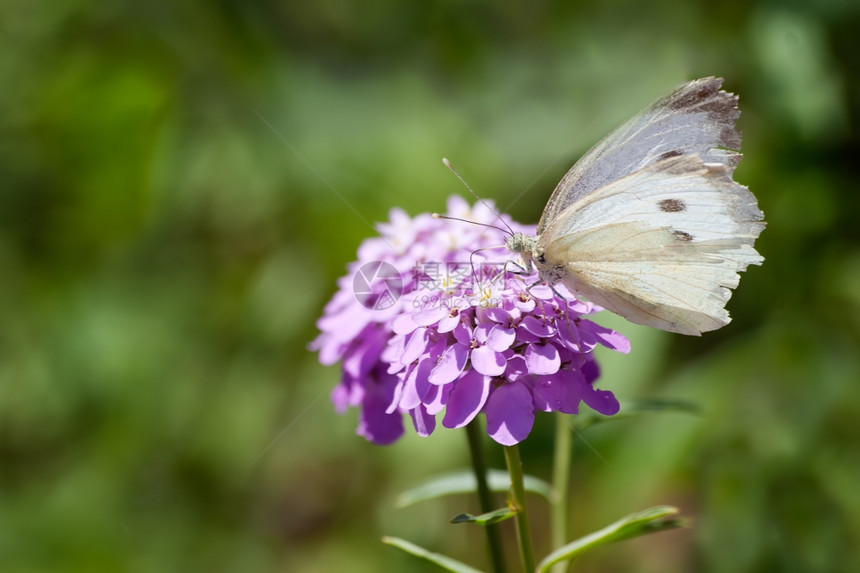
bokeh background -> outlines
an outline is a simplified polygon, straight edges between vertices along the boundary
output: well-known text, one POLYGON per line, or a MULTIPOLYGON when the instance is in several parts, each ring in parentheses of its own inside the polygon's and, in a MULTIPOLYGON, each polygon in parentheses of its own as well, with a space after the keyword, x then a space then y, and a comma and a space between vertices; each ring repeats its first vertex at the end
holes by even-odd
MULTIPOLYGON (((5 572, 432 571, 378 541, 391 533, 484 568, 480 534, 446 519, 475 505, 466 497, 396 509, 395 495, 427 477, 466 465, 465 436, 442 429, 427 440, 408 435, 390 447, 375 447, 354 434, 357 413, 335 414, 328 400, 338 369, 320 367, 306 345, 316 336, 314 323, 360 243, 395 205, 413 214, 443 210, 447 196, 465 191, 439 161, 448 156, 477 192, 524 222, 536 222, 553 186, 578 156, 619 123, 684 80, 717 74, 741 99, 745 157, 735 177, 756 192, 769 224, 758 243, 767 263, 746 273, 729 306, 735 320, 720 331, 694 339, 636 327, 608 315, 598 320, 630 335, 634 350, 626 356, 603 353, 604 386, 626 401, 648 398, 691 400, 701 413, 659 413, 597 425, 577 436, 571 528, 581 535, 634 510, 665 503, 678 505, 693 527, 600 549, 577 563, 580 572, 847 572, 860 570, 860 160, 860 4, 853 0, 692 2, 623 0, 562 2, 188 1, 170 3, 4 0, 0 13, 0 568, 5 572)), ((522 448, 527 471, 548 478, 552 420, 544 415, 522 448)), ((539 551, 546 551, 545 509, 535 497, 533 519, 539 551)))

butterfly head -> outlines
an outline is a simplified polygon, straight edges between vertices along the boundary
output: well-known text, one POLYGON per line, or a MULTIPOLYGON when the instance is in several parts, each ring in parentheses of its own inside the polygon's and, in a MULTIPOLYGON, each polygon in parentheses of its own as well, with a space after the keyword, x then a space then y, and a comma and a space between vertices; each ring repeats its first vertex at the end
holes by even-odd
POLYGON ((521 255, 520 256, 528 263, 532 258, 537 242, 537 238, 520 233, 514 233, 506 238, 506 246, 512 253, 521 255))

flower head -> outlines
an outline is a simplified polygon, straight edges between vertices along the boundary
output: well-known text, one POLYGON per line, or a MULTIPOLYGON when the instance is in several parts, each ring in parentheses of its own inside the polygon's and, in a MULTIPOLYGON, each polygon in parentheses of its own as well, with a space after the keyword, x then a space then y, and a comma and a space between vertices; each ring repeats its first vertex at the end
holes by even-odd
MULTIPOLYGON (((620 406, 611 392, 593 387, 600 372, 591 351, 598 344, 626 353, 630 345, 624 337, 583 317, 600 309, 573 296, 562 287, 532 286, 538 278, 535 270, 518 268, 504 245, 506 235, 502 230, 422 215, 413 219, 395 208, 388 223, 378 225, 381 237, 366 240, 358 249, 358 260, 349 265, 349 273, 338 281, 339 288, 318 323, 321 333, 311 345, 324 365, 342 361, 342 379, 331 395, 336 409, 341 412, 351 405, 361 409, 358 433, 377 444, 391 443, 403 434, 403 413, 408 413, 419 436, 433 433, 440 413, 444 428, 461 428, 482 412, 486 414, 488 434, 497 442, 510 446, 529 436, 536 411, 578 412, 580 402, 605 415, 615 414, 620 406)), ((457 196, 448 200, 448 216, 490 225, 498 222, 493 210, 480 203, 472 207, 457 196)), ((505 223, 516 232, 533 234, 534 230, 503 217, 505 223)))

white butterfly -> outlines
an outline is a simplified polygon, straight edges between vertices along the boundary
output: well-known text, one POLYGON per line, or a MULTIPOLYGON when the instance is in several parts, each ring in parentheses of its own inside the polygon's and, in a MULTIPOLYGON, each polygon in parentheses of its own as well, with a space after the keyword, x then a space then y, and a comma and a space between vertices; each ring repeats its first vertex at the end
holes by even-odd
POLYGON ((764 227, 754 194, 731 178, 738 161, 741 136, 734 126, 739 114, 736 95, 719 90, 723 79, 710 77, 689 82, 643 111, 593 147, 563 177, 545 207, 534 238, 518 233, 507 239, 507 247, 538 269, 541 279, 550 284, 558 283, 632 322, 692 336, 722 327, 731 320, 724 307, 739 281, 738 272, 764 261, 752 245, 764 227))

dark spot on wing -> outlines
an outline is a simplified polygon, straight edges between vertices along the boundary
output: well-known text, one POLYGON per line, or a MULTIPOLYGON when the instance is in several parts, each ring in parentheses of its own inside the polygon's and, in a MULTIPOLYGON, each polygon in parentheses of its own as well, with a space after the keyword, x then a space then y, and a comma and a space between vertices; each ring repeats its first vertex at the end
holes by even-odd
POLYGON ((675 230, 673 233, 677 239, 683 241, 688 242, 693 240, 693 236, 692 235, 688 233, 683 231, 675 230))
POLYGON ((684 153, 678 150, 670 150, 672 151, 665 152, 658 156, 657 161, 658 161, 682 155, 684 153))
POLYGON ((686 206, 683 200, 679 199, 665 199, 658 202, 658 205, 661 211, 668 213, 681 212, 685 210, 686 206))

